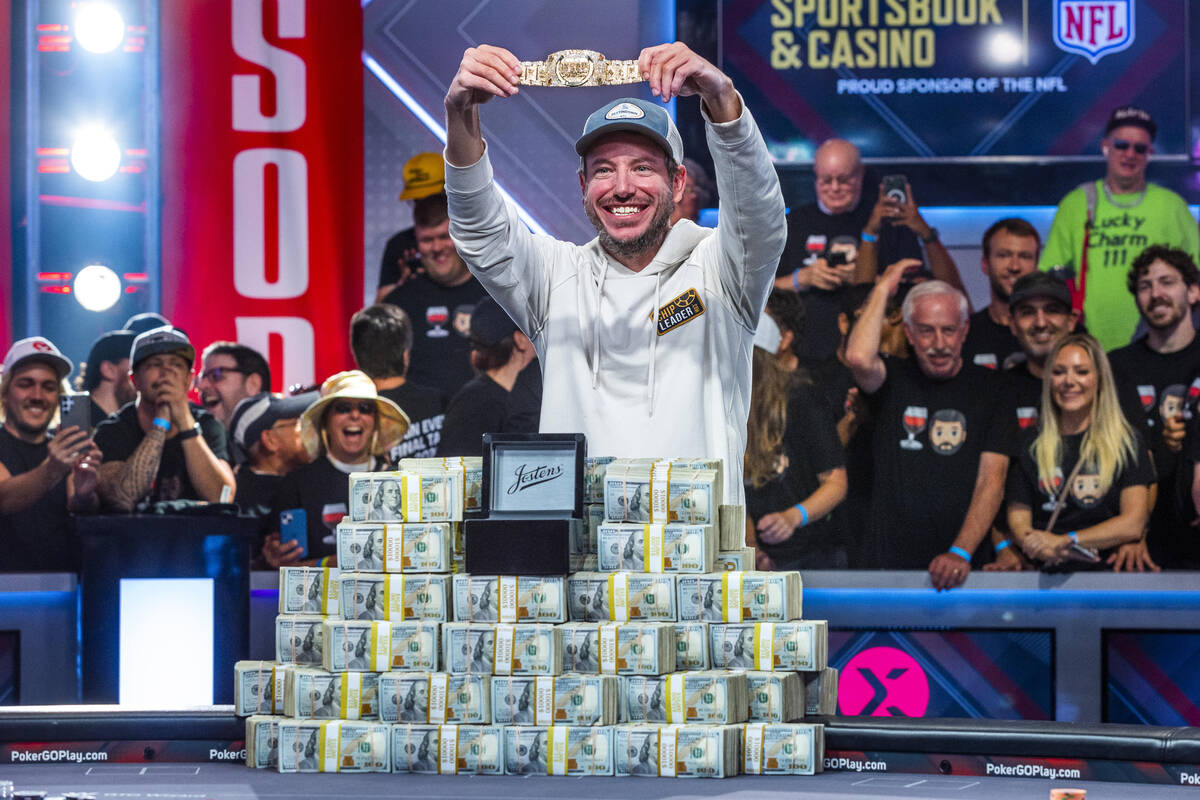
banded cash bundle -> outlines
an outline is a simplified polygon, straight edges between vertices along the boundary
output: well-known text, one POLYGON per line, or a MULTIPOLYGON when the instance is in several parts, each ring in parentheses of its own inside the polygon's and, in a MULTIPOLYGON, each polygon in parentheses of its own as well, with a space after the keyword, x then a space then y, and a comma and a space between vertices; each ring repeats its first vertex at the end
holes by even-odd
POLYGON ((714 559, 713 571, 717 572, 732 571, 753 571, 756 566, 756 550, 752 547, 740 547, 735 549, 719 551, 714 559))
POLYGON ((246 751, 246 766, 253 768, 278 768, 278 747, 279 723, 285 718, 274 715, 252 715, 247 718, 245 739, 246 751))
POLYGON ((449 673, 477 673, 501 675, 556 675, 560 673, 562 657, 560 627, 548 624, 523 624, 455 622, 444 624, 442 628, 443 646, 443 667, 449 673))
POLYGON ((584 475, 584 494, 583 503, 588 504, 604 504, 604 479, 609 464, 616 460, 613 456, 603 456, 601 457, 586 457, 584 475))
POLYGON ((805 690, 805 714, 809 716, 827 716, 837 714, 839 669, 827 667, 819 672, 805 674, 806 683, 805 690))
POLYGON ((591 726, 616 724, 618 717, 618 678, 610 675, 594 675, 573 674, 557 676, 523 676, 493 677, 491 684, 492 722, 508 725, 552 725, 591 726))
POLYGON ((342 522, 337 525, 337 550, 339 567, 344 571, 402 573, 445 573, 451 571, 453 562, 453 546, 452 523, 364 523, 342 522))
POLYGON ((596 554, 575 554, 573 553, 569 555, 570 570, 572 573, 579 572, 595 572, 598 568, 598 560, 596 554))
POLYGON ((343 619, 399 621, 409 619, 419 619, 445 621, 449 619, 450 574, 392 574, 353 572, 342 572, 339 578, 341 597, 341 615, 343 619))
POLYGON ((653 461, 645 459, 617 459, 608 465, 605 478, 604 500, 606 521, 613 522, 719 524, 718 512, 722 497, 721 470, 700 467, 694 468, 669 461, 653 461))
POLYGON ((717 531, 713 525, 696 525, 679 523, 663 524, 613 523, 608 522, 600 524, 597 536, 599 570, 608 572, 619 570, 650 573, 706 573, 713 571, 713 560, 717 546, 717 531))
POLYGON ((631 675, 619 677, 618 704, 618 716, 621 723, 634 722, 666 723, 665 690, 666 675, 631 675))
POLYGON ((322 621, 321 627, 326 648, 321 665, 329 672, 379 672, 387 669, 391 661, 392 623, 385 621, 336 620, 327 619, 322 621))
POLYGON ((463 510, 468 513, 482 511, 482 486, 483 460, 481 456, 467 456, 465 457, 411 458, 402 458, 396 467, 401 471, 436 474, 441 472, 462 470, 464 475, 463 482, 463 510))
POLYGON ((575 621, 675 621, 677 617, 676 574, 645 574, 621 572, 613 573, 578 572, 567 577, 567 593, 570 618, 575 621))
POLYGON ((604 507, 601 496, 600 502, 584 505, 583 529, 586 535, 585 548, 583 552, 593 554, 597 553, 598 533, 599 526, 604 522, 604 507))
POLYGON ((743 726, 743 758, 742 769, 745 774, 810 775, 823 771, 824 751, 824 732, 822 724, 789 724, 754 723, 743 726))
POLYGON ((305 567, 280 567, 279 572, 279 614, 319 614, 335 616, 339 614, 339 603, 338 584, 339 570, 335 568, 305 567))
POLYGON ((719 510, 719 549, 725 551, 733 551, 745 546, 746 517, 744 505, 720 505, 719 510))
POLYGON ((394 671, 419 671, 430 672, 438 670, 440 651, 440 623, 436 621, 412 620, 391 623, 390 669, 394 671))
POLYGON ((346 721, 326 722, 295 720, 284 720, 279 723, 279 772, 391 772, 389 725, 383 723, 346 721))
POLYGON ((747 679, 749 692, 749 712, 748 719, 753 722, 783 723, 803 719, 805 715, 805 681, 802 674, 795 672, 754 670, 745 673, 747 679))
POLYGON ((350 520, 354 522, 446 522, 463 520, 464 507, 464 474, 461 468, 452 467, 444 470, 430 471, 361 472, 350 473, 350 520))
POLYGON ((666 725, 631 724, 614 727, 614 775, 723 778, 738 774, 740 766, 741 729, 735 725, 666 725))
POLYGON ((727 624, 714 623, 710 625, 710 653, 714 668, 798 671, 816 671, 826 667, 828 643, 827 622, 822 620, 812 621, 797 620, 786 622, 735 623, 727 624))
POLYGON ((678 607, 681 621, 697 619, 712 622, 773 621, 786 621, 800 618, 802 613, 802 582, 799 572, 749 572, 732 571, 711 573, 695 576, 682 576, 678 579, 679 593, 678 607))
POLYGON ((320 666, 323 660, 324 638, 322 627, 325 618, 317 615, 279 615, 276 619, 276 661, 281 664, 298 664, 314 666, 320 666))
POLYGON ((283 714, 284 692, 284 668, 272 661, 237 661, 235 666, 234 702, 235 712, 238 716, 283 714))
POLYGON ((492 723, 490 677, 482 674, 466 674, 387 672, 379 676, 380 720, 387 722, 420 722, 436 724, 454 723, 487 724, 492 723))
POLYGON ((510 775, 552 775, 556 776, 613 775, 613 727, 555 725, 548 727, 508 727, 504 729, 505 772, 510 775))
POLYGON ((514 623, 537 622, 550 623, 567 621, 567 613, 564 580, 561 576, 488 576, 457 574, 452 577, 454 617, 457 621, 495 622, 514 623))
POLYGON ((676 650, 675 671, 697 670, 708 669, 711 664, 709 652, 709 623, 699 621, 677 622, 674 627, 675 633, 675 646, 676 650))
POLYGON ((378 676, 373 673, 352 672, 332 673, 321 669, 295 667, 285 670, 284 713, 289 717, 299 719, 335 719, 358 720, 378 718, 378 676))
POLYGON ((391 726, 392 771, 396 773, 455 774, 504 774, 502 738, 504 727, 496 725, 462 725, 396 724, 391 726))
POLYGON ((626 721, 698 724, 732 724, 746 721, 748 702, 747 680, 744 673, 711 670, 672 673, 662 677, 661 683, 641 683, 635 678, 626 679, 621 709, 626 721))
POLYGON ((579 672, 597 672, 610 675, 649 674, 661 674, 673 671, 675 666, 675 645, 674 624, 667 622, 593 623, 572 622, 559 626, 565 647, 574 647, 575 651, 570 658, 564 656, 563 667, 579 672))

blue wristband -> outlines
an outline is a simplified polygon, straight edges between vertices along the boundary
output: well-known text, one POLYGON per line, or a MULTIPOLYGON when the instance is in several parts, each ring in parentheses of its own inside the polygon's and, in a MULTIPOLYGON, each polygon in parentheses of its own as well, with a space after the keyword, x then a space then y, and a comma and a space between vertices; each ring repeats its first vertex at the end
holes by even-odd
POLYGON ((799 267, 793 271, 791 278, 792 284, 795 291, 801 291, 801 287, 798 281, 798 274, 800 270, 799 267))
POLYGON ((998 554, 1005 549, 1009 547, 1012 543, 1010 539, 1005 539, 995 545, 994 548, 995 552, 998 554))
POLYGON ((1075 531, 1068 533, 1067 535, 1070 540, 1075 543, 1078 543, 1078 533, 1075 531))
POLYGON ((869 233, 864 230, 860 234, 862 242, 871 243, 876 243, 878 240, 878 236, 869 233))
POLYGON ((793 507, 800 511, 802 518, 801 527, 806 526, 809 522, 809 515, 805 507, 801 504, 798 503, 793 507))
POLYGON ((969 563, 971 559, 971 554, 963 548, 958 546, 952 546, 948 548, 948 552, 958 556, 969 563))
POLYGON ((152 425, 165 431, 169 431, 171 427, 171 422, 165 418, 155 417, 152 421, 152 425))

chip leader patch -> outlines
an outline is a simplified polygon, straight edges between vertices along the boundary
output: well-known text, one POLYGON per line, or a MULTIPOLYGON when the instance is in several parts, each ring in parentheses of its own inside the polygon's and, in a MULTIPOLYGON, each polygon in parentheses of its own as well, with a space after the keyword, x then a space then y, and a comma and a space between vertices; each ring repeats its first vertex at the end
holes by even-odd
POLYGON ((690 288, 657 310, 657 335, 662 336, 677 327, 696 318, 705 312, 705 307, 699 296, 699 292, 694 288, 690 288))

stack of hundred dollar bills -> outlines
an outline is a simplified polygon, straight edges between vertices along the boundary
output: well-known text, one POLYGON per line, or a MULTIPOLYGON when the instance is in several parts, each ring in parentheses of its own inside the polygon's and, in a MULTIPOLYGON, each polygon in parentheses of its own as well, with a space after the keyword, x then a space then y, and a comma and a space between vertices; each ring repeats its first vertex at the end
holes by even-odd
POLYGON ((235 665, 235 705, 246 720, 247 764, 287 772, 363 772, 601 776, 724 777, 739 774, 813 774, 823 769, 824 727, 806 718, 836 713, 837 672, 827 666, 827 623, 802 619, 802 579, 798 572, 755 572, 753 549, 742 547, 743 509, 720 504, 725 479, 721 461, 592 458, 587 461, 585 496, 589 520, 572 549, 573 573, 565 576, 506 576, 467 574, 456 568, 457 529, 464 512, 479 505, 479 459, 407 459, 395 473, 356 473, 350 477, 351 514, 337 529, 338 568, 288 567, 281 569, 275 662, 245 661, 235 665))

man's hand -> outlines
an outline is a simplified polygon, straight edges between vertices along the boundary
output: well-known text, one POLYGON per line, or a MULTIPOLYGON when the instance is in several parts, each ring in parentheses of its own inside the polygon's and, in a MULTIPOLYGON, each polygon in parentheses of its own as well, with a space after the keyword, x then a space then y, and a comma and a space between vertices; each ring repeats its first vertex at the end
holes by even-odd
POLYGON ((273 568, 277 569, 282 566, 291 566, 300 562, 302 555, 302 549, 296 539, 290 540, 286 543, 280 543, 280 533, 271 533, 266 537, 262 550, 264 560, 273 568))
POLYGON ((640 72, 648 81, 652 93, 666 103, 678 96, 700 95, 713 122, 727 122, 738 118, 741 113, 740 103, 731 79, 714 65, 694 52, 680 41, 644 48, 638 58, 640 72))
POLYGON ((777 566, 773 560, 768 554, 761 550, 756 550, 756 562, 755 566, 758 571, 775 571, 777 566))
POLYGON ((48 452, 47 459, 50 470, 56 476, 56 480, 64 477, 73 470, 79 460, 85 457, 93 451, 99 453, 90 437, 89 433, 75 426, 70 426, 61 430, 52 438, 48 440, 48 452))
POLYGON ((956 554, 947 552, 938 555, 930 562, 929 571, 933 587, 939 591, 956 588, 964 583, 971 570, 970 563, 956 554))
POLYGON ((898 290, 900 284, 906 274, 919 270, 922 265, 922 260, 913 258, 906 258, 889 265, 877 282, 886 287, 888 297, 894 296, 898 290))
POLYGON ((171 421, 173 428, 176 433, 189 429, 195 424, 188 401, 188 390, 190 375, 187 371, 171 369, 162 371, 159 377, 151 384, 150 392, 155 402, 156 416, 171 421))
POLYGON ((883 198, 886 216, 895 224, 902 225, 909 228, 918 236, 924 239, 929 235, 932 230, 920 214, 911 186, 906 183, 906 202, 902 204, 887 198, 883 198))
POLYGON ((843 276, 838 267, 831 267, 825 258, 819 257, 809 266, 801 270, 809 273, 809 285, 814 288, 825 290, 833 290, 839 288, 843 282, 843 276))
POLYGON ((481 43, 478 47, 466 49, 457 73, 451 83, 445 98, 446 107, 461 112, 488 101, 493 97, 509 97, 519 92, 518 82, 521 72, 520 60, 507 49, 481 43))
POLYGON ((1027 535, 1020 539, 1019 544, 1024 554, 1033 561, 1051 565, 1059 564, 1064 559, 1067 551, 1071 544, 1071 539, 1065 535, 1058 535, 1042 530, 1033 529, 1027 535))
POLYGON ((1009 546, 1000 551, 993 562, 983 566, 983 571, 1019 571, 1031 569, 1032 565, 1023 557, 1017 547, 1009 546))
POLYGON ((417 260, 417 249, 410 248, 403 251, 397 265, 398 276, 396 281, 378 287, 376 294, 376 303, 382 303, 387 296, 395 289, 402 286, 413 277, 424 274, 425 270, 419 263, 415 267, 413 262, 417 260))
POLYGON ((75 496, 82 498, 90 497, 96 492, 98 485, 98 476, 97 469, 101 461, 102 456, 99 449, 92 445, 90 451, 76 462, 73 468, 73 483, 75 496))
POLYGON ((1185 423, 1181 414, 1177 414, 1162 419, 1162 436, 1165 446, 1172 452, 1176 453, 1181 452, 1186 432, 1185 423))
POLYGON ((793 507, 781 512, 775 512, 767 514, 760 518, 757 524, 758 539, 769 544, 777 544, 789 539, 802 520, 802 516, 799 511, 793 507))
POLYGON ((1141 541, 1123 544, 1112 554, 1106 559, 1106 563, 1112 565, 1114 572, 1158 572, 1162 569, 1153 561, 1149 555, 1145 539, 1141 541))

